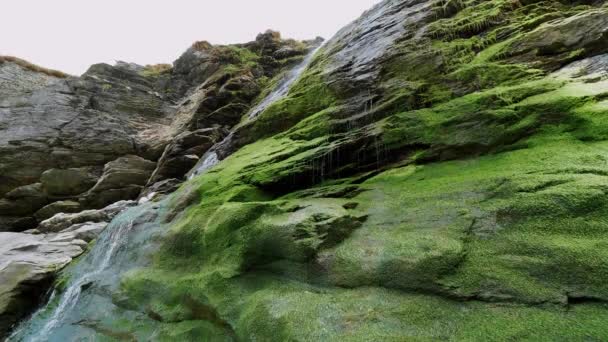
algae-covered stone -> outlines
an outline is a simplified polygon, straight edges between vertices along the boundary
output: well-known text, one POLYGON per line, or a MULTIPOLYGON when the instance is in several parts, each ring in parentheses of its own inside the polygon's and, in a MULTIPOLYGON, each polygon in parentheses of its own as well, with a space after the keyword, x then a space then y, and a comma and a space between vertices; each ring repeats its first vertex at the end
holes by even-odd
POLYGON ((187 184, 188 191, 179 192, 173 202, 172 229, 165 238, 152 266, 126 275, 120 288, 127 308, 154 308, 157 320, 186 322, 196 316, 192 298, 213 315, 214 328, 230 327, 218 335, 234 332, 237 339, 310 341, 431 340, 606 339, 608 332, 600 322, 606 317, 608 296, 604 249, 606 226, 606 105, 607 86, 601 54, 607 47, 603 36, 605 11, 592 4, 496 1, 488 2, 451 2, 384 1, 329 41, 287 96, 270 106, 255 120, 242 122, 233 133, 236 152, 187 184), (539 332, 538 326, 555 328, 539 332))

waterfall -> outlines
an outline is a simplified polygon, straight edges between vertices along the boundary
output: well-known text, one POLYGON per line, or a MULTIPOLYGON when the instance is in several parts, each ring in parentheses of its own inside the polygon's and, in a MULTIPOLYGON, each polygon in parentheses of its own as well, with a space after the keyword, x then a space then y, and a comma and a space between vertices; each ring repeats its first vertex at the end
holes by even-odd
MULTIPOLYGON (((98 336, 94 327, 112 323, 111 319, 146 320, 145 315, 119 307, 114 304, 112 295, 119 290, 121 277, 127 272, 146 265, 151 254, 157 246, 158 236, 164 232, 161 218, 169 198, 158 203, 146 202, 127 210, 114 218, 98 239, 91 251, 64 271, 64 275, 69 279, 62 290, 54 289, 47 304, 18 326, 14 333, 9 337, 8 341, 54 341, 93 340, 98 336)), ((254 119, 273 103, 287 95, 291 86, 300 76, 312 60, 320 46, 311 51, 305 58, 282 78, 275 89, 248 113, 248 119, 254 119)), ((192 178, 209 170, 229 154, 234 134, 230 133, 223 141, 213 146, 201 159, 187 177, 192 178)))
POLYGON ((98 336, 92 326, 107 324, 112 325, 111 319, 142 319, 138 313, 114 305, 113 294, 119 290, 120 280, 126 272, 147 265, 150 260, 150 255, 159 247, 155 242, 164 231, 161 221, 169 198, 157 203, 150 202, 128 209, 116 217, 99 237, 90 252, 64 270, 64 275, 68 278, 62 290, 54 289, 47 304, 31 316, 29 320, 22 322, 8 340, 13 341, 60 341, 93 340, 98 336))
POLYGON ((204 173, 211 168, 219 163, 219 159, 218 155, 215 151, 211 150, 205 153, 199 162, 193 170, 188 174, 188 179, 191 179, 199 175, 204 173))
MULTIPOLYGON (((287 95, 292 86, 299 78, 309 65, 313 59, 315 55, 321 48, 325 44, 320 44, 309 52, 302 61, 283 76, 271 93, 270 93, 246 114, 248 119, 253 120, 271 105, 287 95)), ((221 150, 228 151, 234 135, 231 133, 222 141, 214 146, 207 152, 187 175, 189 180, 199 175, 204 173, 216 165, 226 157, 220 152, 221 150)))
POLYGON ((319 46, 311 50, 302 61, 287 73, 279 82, 275 89, 251 110, 248 115, 248 118, 252 119, 256 117, 260 114, 275 102, 287 95, 292 85, 309 65, 316 53, 324 44, 320 44, 319 46))

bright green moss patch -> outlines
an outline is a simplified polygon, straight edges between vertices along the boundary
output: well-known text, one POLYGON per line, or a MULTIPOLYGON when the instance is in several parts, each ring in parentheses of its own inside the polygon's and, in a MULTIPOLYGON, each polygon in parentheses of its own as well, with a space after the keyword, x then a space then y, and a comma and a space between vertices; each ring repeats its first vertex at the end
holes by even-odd
MULTIPOLYGON (((237 175, 247 169, 237 162, 268 160, 245 149, 241 158, 227 161, 199 179, 203 201, 191 209, 170 233, 153 269, 136 271, 123 280, 124 306, 148 312, 169 327, 188 326, 184 335, 204 333, 238 339, 351 341, 421 339, 465 340, 556 339, 605 339, 608 333, 601 323, 608 312, 602 302, 608 300, 608 257, 607 253, 608 203, 605 199, 608 150, 606 143, 585 143, 559 131, 548 131, 530 140, 530 148, 468 160, 407 167, 387 171, 356 186, 351 180, 333 182, 276 199, 233 195, 253 193, 249 186, 236 186, 234 194, 214 191, 239 179, 237 175), (537 327, 553 327, 541 333, 537 327)), ((263 145, 273 150, 264 157, 272 160, 293 148, 271 139, 263 145)))
POLYGON ((302 120, 320 111, 336 105, 337 101, 331 90, 319 76, 311 74, 305 74, 294 86, 290 91, 289 96, 279 100, 266 109, 253 123, 252 127, 248 132, 252 139, 267 137, 286 130, 290 128, 302 120))

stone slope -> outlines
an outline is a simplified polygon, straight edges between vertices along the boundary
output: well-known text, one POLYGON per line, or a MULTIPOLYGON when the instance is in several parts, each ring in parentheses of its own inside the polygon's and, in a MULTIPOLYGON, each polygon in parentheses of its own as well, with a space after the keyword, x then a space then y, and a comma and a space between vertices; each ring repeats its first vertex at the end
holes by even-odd
POLYGON ((606 241, 606 111, 608 43, 603 23, 608 16, 604 2, 512 1, 421 1, 387 0, 376 6, 328 42, 287 97, 274 104, 254 120, 244 120, 235 128, 234 153, 190 183, 196 190, 178 192, 174 198, 176 212, 191 204, 182 216, 178 215, 152 266, 127 275, 122 284, 123 308, 151 313, 149 325, 167 332, 182 326, 182 338, 191 339, 206 332, 221 340, 471 340, 606 339, 608 332, 601 323, 608 315, 604 245, 606 241), (200 312, 213 312, 212 319, 200 312))

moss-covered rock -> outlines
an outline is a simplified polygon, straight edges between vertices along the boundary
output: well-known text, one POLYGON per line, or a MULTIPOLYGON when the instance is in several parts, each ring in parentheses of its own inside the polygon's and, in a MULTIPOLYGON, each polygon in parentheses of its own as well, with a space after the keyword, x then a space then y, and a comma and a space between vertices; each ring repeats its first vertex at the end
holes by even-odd
POLYGON ((287 97, 270 106, 256 120, 242 123, 235 133, 242 148, 190 184, 198 189, 185 214, 174 222, 152 267, 135 271, 123 280, 122 290, 129 307, 154 311, 160 321, 183 322, 195 319, 212 323, 222 336, 238 340, 322 340, 359 341, 382 340, 601 340, 608 337, 602 322, 608 314, 606 231, 608 165, 606 161, 606 73, 600 66, 605 57, 591 57, 608 49, 598 21, 606 20, 605 11, 594 4, 546 1, 453 1, 431 2, 384 1, 349 28, 365 29, 373 17, 384 23, 399 20, 410 30, 385 32, 389 44, 381 46, 345 29, 329 42, 287 97), (349 44, 378 49, 378 55, 349 55, 349 44), (352 81, 357 87, 343 88, 344 81, 352 81), (196 310, 208 313, 196 319, 196 310))
MULTIPOLYGON (((192 47, 192 54, 208 62, 214 58, 230 61, 232 66, 214 70, 204 91, 214 96, 191 96, 199 121, 210 123, 216 110, 230 111, 234 153, 190 181, 171 198, 166 230, 150 265, 127 272, 113 296, 115 307, 137 315, 136 321, 112 320, 90 327, 102 335, 144 339, 288 341, 531 340, 608 340, 608 266, 608 220, 608 120, 608 72, 605 4, 593 1, 408 1, 386 0, 329 40, 286 96, 252 119, 237 114, 240 104, 260 98, 259 84, 274 81, 260 78, 259 66, 274 66, 259 53, 290 59, 281 49, 302 49, 299 44, 282 41, 275 32, 266 32, 250 45, 217 48, 201 42, 192 47)), ((194 61, 185 55, 172 72, 178 72, 194 61)))

